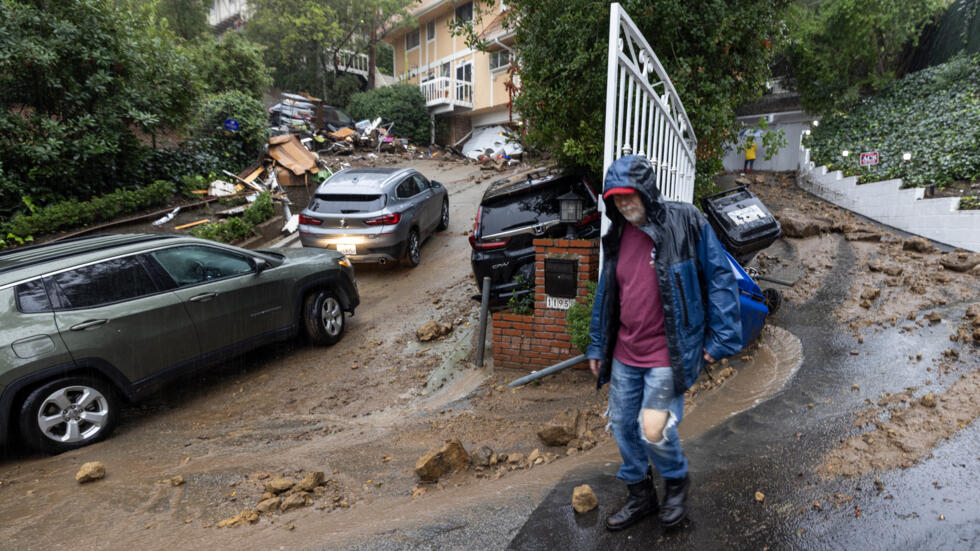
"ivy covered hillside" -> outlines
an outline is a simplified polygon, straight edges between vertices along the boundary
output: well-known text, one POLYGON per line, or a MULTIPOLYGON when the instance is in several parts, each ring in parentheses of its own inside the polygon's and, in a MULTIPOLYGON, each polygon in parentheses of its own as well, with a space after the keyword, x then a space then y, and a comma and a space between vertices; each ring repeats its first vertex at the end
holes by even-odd
POLYGON ((830 170, 841 170, 845 176, 857 176, 860 183, 902 178, 907 187, 920 187, 935 184, 939 189, 960 181, 973 182, 980 179, 980 56, 959 56, 946 63, 907 75, 876 94, 863 100, 848 112, 835 114, 823 119, 804 141, 816 165, 827 165, 830 170), (860 152, 879 152, 879 164, 868 167, 859 166, 860 152), (910 160, 902 159, 905 152, 910 154, 910 160))

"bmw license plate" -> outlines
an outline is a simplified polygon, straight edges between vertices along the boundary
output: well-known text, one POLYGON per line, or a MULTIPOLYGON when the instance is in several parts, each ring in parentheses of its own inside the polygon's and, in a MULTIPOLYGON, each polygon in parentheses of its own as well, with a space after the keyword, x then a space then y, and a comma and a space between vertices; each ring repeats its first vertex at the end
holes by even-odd
POLYGON ((356 249, 356 245, 352 244, 338 244, 337 247, 338 252, 348 256, 357 255, 356 249))

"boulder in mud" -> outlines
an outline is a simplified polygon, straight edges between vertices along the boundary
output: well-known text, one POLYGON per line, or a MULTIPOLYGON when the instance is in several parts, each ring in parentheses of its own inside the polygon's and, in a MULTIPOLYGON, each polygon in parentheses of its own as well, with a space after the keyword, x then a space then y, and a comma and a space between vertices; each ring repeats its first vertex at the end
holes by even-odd
POLYGON ((291 509, 303 507, 309 504, 313 500, 308 492, 297 492, 289 495, 284 499, 282 501, 279 507, 284 512, 291 510, 291 509))
POLYGON ((295 485, 295 481, 293 480, 282 477, 276 477, 265 484, 265 491, 277 495, 291 489, 295 485))
POLYGON ((938 250, 925 238, 916 236, 917 237, 911 237, 903 241, 903 250, 927 253, 934 252, 938 250))
POLYGON ((481 467, 487 467, 491 466, 491 460, 494 454, 493 450, 487 446, 482 446, 471 454, 471 460, 473 465, 481 467))
POLYGON ((574 487, 572 498, 572 505, 576 513, 585 513, 596 508, 598 504, 598 500, 594 492, 588 484, 574 487))
POLYGON ((980 254, 964 252, 945 253, 941 256, 939 262, 945 269, 957 272, 968 272, 980 264, 980 254))
POLYGON ((980 326, 980 302, 969 305, 965 313, 965 317, 972 319, 974 326, 980 326))
POLYGON ((863 300, 867 300, 872 301, 876 299, 880 296, 880 289, 872 288, 865 288, 861 293, 860 298, 863 300))
POLYGON ((106 475, 104 464, 98 461, 84 463, 75 476, 76 481, 81 484, 101 479, 106 475))
POLYGON ((564 446, 577 437, 579 424, 581 419, 581 411, 576 409, 567 409, 558 414, 538 431, 538 435, 542 442, 549 446, 564 446))
POLYGON ((452 324, 446 323, 442 323, 435 321, 429 321, 417 330, 416 335, 419 341, 423 342, 427 342, 446 335, 452 332, 453 327, 452 324))
POLYGON ((415 468, 415 472, 421 481, 436 482, 442 475, 466 470, 470 464, 470 457, 458 439, 454 439, 436 450, 432 450, 418 459, 415 468))
POLYGON ((937 405, 937 400, 935 394, 929 393, 921 397, 920 402, 921 405, 928 408, 935 408, 937 405))
POLYGON ((325 479, 323 471, 309 472, 303 479, 292 488, 296 491, 312 492, 317 487, 323 484, 325 479))
POLYGON ((798 238, 805 238, 817 235, 820 231, 820 227, 816 222, 793 210, 785 210, 777 216, 783 232, 787 237, 798 238))
POLYGON ((253 524, 259 520, 259 516, 257 512, 253 510, 244 510, 242 512, 218 522, 216 525, 217 528, 234 527, 244 524, 253 524))
POLYGON ((256 505, 256 510, 261 513, 269 513, 278 510, 282 501, 279 497, 274 497, 262 500, 256 505))

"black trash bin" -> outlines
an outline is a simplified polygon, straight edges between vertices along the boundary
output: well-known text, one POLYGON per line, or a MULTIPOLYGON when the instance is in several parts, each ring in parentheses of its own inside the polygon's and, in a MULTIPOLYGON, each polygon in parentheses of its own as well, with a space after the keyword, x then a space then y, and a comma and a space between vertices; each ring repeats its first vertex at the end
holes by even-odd
POLYGON ((769 246, 782 235, 780 224, 762 202, 743 185, 726 191, 702 198, 701 202, 702 208, 719 239, 733 257, 744 266, 753 258, 756 252, 769 246))

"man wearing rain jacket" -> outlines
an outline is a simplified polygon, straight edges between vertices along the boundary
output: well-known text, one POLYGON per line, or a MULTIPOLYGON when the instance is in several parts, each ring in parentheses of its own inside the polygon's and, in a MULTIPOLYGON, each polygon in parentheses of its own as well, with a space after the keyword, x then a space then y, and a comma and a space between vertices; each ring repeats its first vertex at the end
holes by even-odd
POLYGON ((741 347, 741 327, 736 278, 723 248, 703 214, 690 204, 664 200, 656 185, 656 176, 650 163, 644 156, 628 155, 613 162, 607 174, 603 195, 611 225, 603 240, 603 266, 596 292, 590 327, 591 344, 585 352, 599 387, 610 381, 609 423, 624 462, 616 475, 628 485, 629 497, 623 508, 605 520, 608 530, 620 530, 659 510, 664 527, 678 526, 687 515, 688 467, 676 429, 683 416, 684 392, 694 383, 706 362, 710 363, 737 352, 741 347), (658 503, 649 463, 654 465, 666 484, 662 508, 658 503))

